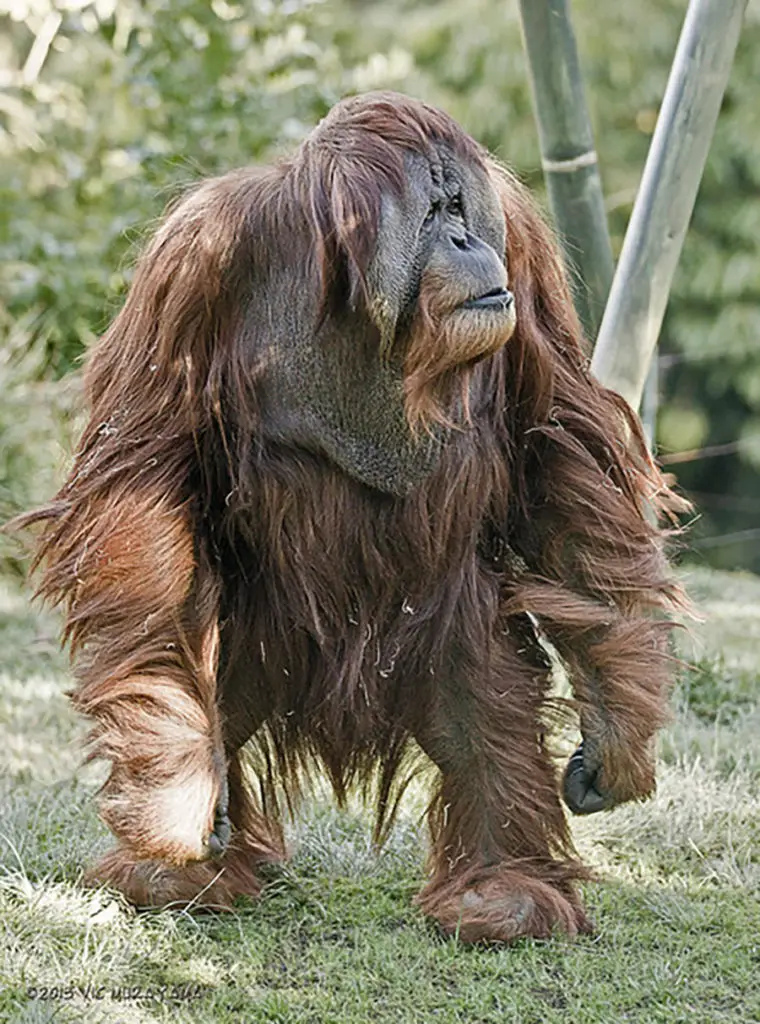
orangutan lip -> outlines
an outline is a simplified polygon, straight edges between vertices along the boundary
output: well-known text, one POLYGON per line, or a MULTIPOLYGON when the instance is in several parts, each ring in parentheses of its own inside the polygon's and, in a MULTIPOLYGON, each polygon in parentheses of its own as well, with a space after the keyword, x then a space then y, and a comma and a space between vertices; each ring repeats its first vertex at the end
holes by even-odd
POLYGON ((513 305, 514 298, 511 292, 503 288, 497 288, 490 291, 479 297, 467 300, 462 304, 461 308, 468 309, 499 309, 506 311, 513 305))

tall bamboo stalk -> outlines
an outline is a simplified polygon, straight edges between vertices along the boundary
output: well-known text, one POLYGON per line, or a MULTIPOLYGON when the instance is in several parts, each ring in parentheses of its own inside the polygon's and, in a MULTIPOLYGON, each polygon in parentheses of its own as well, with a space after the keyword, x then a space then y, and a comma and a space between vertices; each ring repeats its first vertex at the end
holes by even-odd
POLYGON ((592 340, 596 337, 613 277, 614 266, 600 177, 569 7, 569 0, 520 0, 521 20, 545 177, 551 207, 573 283, 576 308, 588 337, 592 340))
POLYGON ((691 0, 682 30, 640 186, 619 259, 592 362, 592 370, 601 381, 624 396, 634 408, 638 407, 663 319, 675 269, 679 259, 735 53, 747 0, 691 0))

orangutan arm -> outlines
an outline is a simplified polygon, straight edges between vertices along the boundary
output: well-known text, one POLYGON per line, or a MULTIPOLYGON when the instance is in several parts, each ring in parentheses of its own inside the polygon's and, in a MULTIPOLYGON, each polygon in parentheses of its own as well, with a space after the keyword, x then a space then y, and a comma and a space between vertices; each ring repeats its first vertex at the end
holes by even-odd
MULTIPOLYGON (((530 572, 514 599, 518 606, 533 612, 566 664, 580 712, 583 743, 568 765, 564 790, 565 800, 575 813, 589 813, 652 793, 654 786, 654 736, 668 718, 668 697, 675 663, 669 649, 670 613, 680 602, 680 592, 664 558, 662 533, 644 509, 670 496, 633 433, 628 447, 619 442, 617 458, 604 445, 595 445, 588 418, 579 409, 556 410, 556 423, 537 431, 535 454, 544 468, 534 489, 528 514, 514 535, 530 572)), ((610 424, 617 400, 595 384, 589 391, 603 405, 610 424)))
POLYGON ((75 706, 93 721, 91 755, 110 762, 110 774, 101 792, 101 815, 123 844, 148 856, 179 863, 220 852, 227 840, 225 764, 216 704, 217 594, 212 575, 197 556, 189 510, 160 488, 132 481, 129 491, 117 486, 84 496, 70 484, 68 498, 49 508, 41 550, 46 562, 40 593, 65 606, 67 635, 76 658, 76 685, 71 695, 75 706))

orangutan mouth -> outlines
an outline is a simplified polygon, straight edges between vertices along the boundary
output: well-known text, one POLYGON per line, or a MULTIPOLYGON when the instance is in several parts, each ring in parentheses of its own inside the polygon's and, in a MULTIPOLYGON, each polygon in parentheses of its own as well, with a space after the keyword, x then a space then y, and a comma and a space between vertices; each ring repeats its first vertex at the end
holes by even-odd
POLYGON ((461 308, 477 310, 495 309, 504 312, 510 309, 514 301, 514 297, 512 293, 504 288, 495 288, 478 297, 470 299, 462 303, 461 308))

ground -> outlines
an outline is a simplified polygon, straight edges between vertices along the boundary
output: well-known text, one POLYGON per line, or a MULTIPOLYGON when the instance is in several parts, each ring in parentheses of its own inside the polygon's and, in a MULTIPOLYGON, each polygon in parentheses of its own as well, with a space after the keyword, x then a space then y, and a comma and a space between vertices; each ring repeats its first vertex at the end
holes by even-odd
POLYGON ((84 867, 110 840, 95 814, 92 795, 102 768, 79 768, 83 728, 66 705, 66 664, 56 647, 57 620, 30 608, 20 587, 0 580, 0 1021, 269 1022, 292 1024, 491 1024, 610 1024, 614 1022, 714 1024, 760 1022, 760 578, 695 569, 683 574, 704 617, 680 643, 694 666, 684 673, 674 698, 675 720, 661 738, 658 794, 652 801, 574 823, 578 847, 602 880, 585 888, 597 932, 593 937, 522 943, 507 949, 472 949, 440 936, 409 903, 423 876, 424 832, 419 823, 422 794, 412 795, 385 850, 375 855, 360 807, 338 813, 318 794, 291 830, 296 855, 287 869, 270 872, 263 899, 232 914, 200 917, 174 912, 136 913, 107 891, 89 892, 77 885, 84 867))

